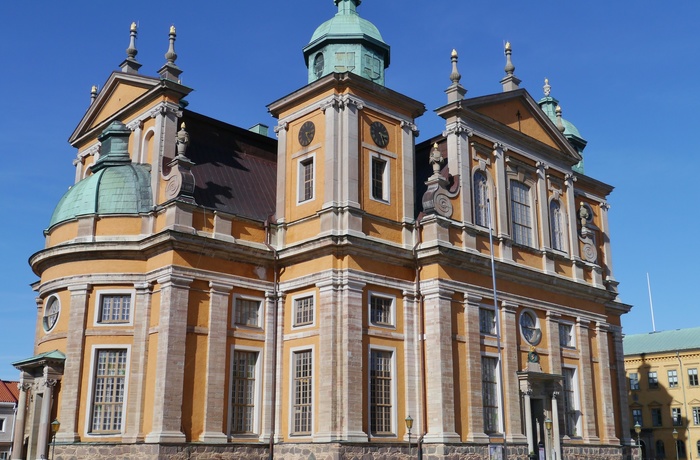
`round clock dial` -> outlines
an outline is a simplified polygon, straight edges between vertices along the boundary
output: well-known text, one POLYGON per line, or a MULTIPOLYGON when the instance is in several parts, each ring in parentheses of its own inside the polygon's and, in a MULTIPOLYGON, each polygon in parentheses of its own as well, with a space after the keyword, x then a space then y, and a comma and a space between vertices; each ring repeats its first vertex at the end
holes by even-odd
POLYGON ((314 123, 310 121, 306 121, 301 127, 299 131, 298 137, 299 143, 303 146, 308 146, 312 141, 315 135, 315 127, 314 123))
POLYGON ((370 129, 371 138, 377 146, 383 148, 387 146, 389 142, 389 134, 386 127, 380 122, 376 121, 371 124, 370 129))

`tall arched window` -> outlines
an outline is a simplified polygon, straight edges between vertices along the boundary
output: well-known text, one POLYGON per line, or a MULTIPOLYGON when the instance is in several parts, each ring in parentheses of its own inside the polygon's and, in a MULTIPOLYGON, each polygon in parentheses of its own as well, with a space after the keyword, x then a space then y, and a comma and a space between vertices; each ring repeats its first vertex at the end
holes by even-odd
POLYGON ((488 184, 486 176, 483 172, 477 171, 474 175, 474 180, 473 184, 474 192, 474 224, 484 227, 488 227, 488 199, 489 195, 488 184))
POLYGON ((563 211, 562 211, 560 202, 557 200, 552 200, 550 203, 550 231, 552 248, 557 250, 564 251, 566 247, 565 242, 565 223, 563 211))
POLYGON ((530 187, 521 182, 514 180, 510 182, 511 198, 512 237, 514 242, 523 245, 533 247, 533 229, 532 212, 530 194, 530 187))

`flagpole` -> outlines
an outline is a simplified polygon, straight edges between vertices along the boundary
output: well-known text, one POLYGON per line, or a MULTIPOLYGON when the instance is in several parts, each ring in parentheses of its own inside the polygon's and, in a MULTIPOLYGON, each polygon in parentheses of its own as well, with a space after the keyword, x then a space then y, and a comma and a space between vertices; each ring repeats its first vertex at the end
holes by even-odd
POLYGON ((503 433, 503 459, 507 460, 508 457, 507 452, 506 427, 505 408, 504 395, 505 391, 504 383, 503 356, 501 344, 501 329, 500 310, 498 302, 496 280, 493 244, 493 233, 491 219, 490 199, 487 198, 487 220, 489 228, 489 240, 491 267, 493 298, 496 320, 496 334, 499 364, 499 383, 500 381, 499 402, 503 433))
POLYGON ((647 271, 647 277, 648 291, 650 306, 651 314, 652 326, 653 332, 656 332, 653 305, 649 274, 647 271))

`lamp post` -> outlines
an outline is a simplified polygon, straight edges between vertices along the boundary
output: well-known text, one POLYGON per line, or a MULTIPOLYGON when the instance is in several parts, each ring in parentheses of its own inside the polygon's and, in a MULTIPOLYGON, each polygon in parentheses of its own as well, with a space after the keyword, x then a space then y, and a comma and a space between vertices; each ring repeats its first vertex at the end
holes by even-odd
POLYGON ((549 455, 550 460, 554 460, 553 453, 553 448, 552 444, 553 444, 551 437, 552 424, 552 420, 548 417, 544 421, 547 432, 547 439, 549 455))
POLYGON ((642 460, 642 453, 640 440, 641 426, 639 422, 636 422, 634 426, 635 433, 637 434, 637 443, 639 456, 639 460, 642 460))
POLYGON ((51 456, 52 460, 54 460, 56 435, 60 427, 60 422, 56 419, 50 424, 52 435, 52 452, 51 456))
POLYGON ((672 434, 674 441, 676 456, 676 460, 679 460, 678 440, 678 432, 674 427, 672 434))
POLYGON ((409 414, 405 419, 405 424, 408 431, 409 454, 409 458, 411 455, 411 431, 413 424, 413 420, 409 414))

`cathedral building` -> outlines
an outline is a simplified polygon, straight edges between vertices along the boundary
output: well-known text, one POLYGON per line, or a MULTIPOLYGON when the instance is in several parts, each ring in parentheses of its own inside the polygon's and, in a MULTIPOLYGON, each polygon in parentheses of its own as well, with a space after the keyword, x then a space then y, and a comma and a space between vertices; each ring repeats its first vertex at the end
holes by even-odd
POLYGON ((620 318, 630 307, 619 301, 612 265, 607 200, 612 187, 584 174, 583 155, 586 142, 573 124, 565 120, 548 83, 539 101, 519 86, 508 43, 502 93, 466 98, 455 51, 445 63, 446 101, 437 111, 446 129, 418 144, 418 118, 427 110, 421 102, 386 87, 390 49, 375 26, 358 15, 359 0, 335 0, 337 14, 317 28, 303 52, 308 69, 308 84, 267 106, 277 121, 272 138, 261 125, 249 131, 197 113, 184 100, 191 90, 180 82, 173 26, 165 63, 156 77, 139 74, 134 23, 126 59, 99 90, 68 141, 75 149, 75 183, 59 201, 45 231, 46 245, 29 259, 38 280, 34 355, 13 364, 21 373, 12 459, 45 459, 51 446, 57 459, 80 458, 248 458, 331 459, 383 455, 387 458, 563 458, 620 459, 629 453, 630 429, 620 318))

